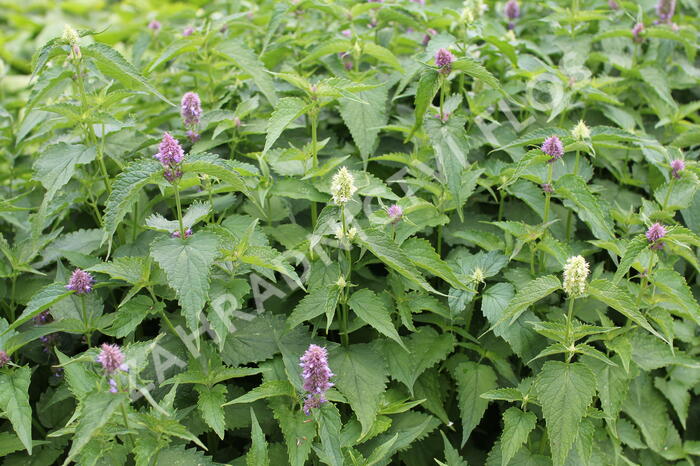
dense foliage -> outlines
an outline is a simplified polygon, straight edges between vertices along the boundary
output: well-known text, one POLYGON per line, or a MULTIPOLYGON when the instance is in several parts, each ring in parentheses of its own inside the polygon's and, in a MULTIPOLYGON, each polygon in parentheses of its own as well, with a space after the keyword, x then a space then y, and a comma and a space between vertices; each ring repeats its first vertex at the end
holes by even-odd
POLYGON ((0 21, 0 449, 5 464, 158 465, 389 465, 693 465, 700 457, 700 314, 698 157, 700 150, 699 6, 695 0, 586 0, 529 2, 480 0, 292 1, 25 1, 3 0, 0 21))

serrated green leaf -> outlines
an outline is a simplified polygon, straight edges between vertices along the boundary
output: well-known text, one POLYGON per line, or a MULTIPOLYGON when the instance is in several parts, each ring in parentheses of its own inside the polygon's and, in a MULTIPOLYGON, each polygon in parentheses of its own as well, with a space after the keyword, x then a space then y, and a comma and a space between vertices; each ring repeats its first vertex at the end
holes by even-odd
POLYGON ((440 432, 442 436, 444 445, 445 465, 448 466, 468 466, 467 462, 460 456, 458 451, 452 446, 450 442, 445 435, 443 431, 440 432))
POLYGON ((422 125, 426 112, 436 93, 439 88, 439 73, 435 70, 431 69, 427 69, 421 74, 415 96, 415 123, 412 132, 413 132, 420 128, 422 125))
POLYGON ((531 412, 525 412, 516 407, 511 407, 503 413, 504 426, 500 442, 501 444, 501 465, 506 466, 515 455, 521 447, 527 440, 530 432, 535 428, 537 420, 537 416, 531 412))
POLYGON ((508 283, 497 283, 484 290, 482 295, 481 308, 482 312, 492 326, 494 334, 504 339, 518 356, 524 361, 529 361, 544 347, 544 343, 539 338, 536 332, 532 330, 532 323, 541 321, 532 311, 524 311, 516 321, 509 325, 504 318, 509 303, 515 295, 514 287, 508 283))
POLYGON ((329 352, 329 366, 335 375, 332 380, 340 392, 346 397, 362 426, 362 437, 369 433, 378 411, 387 380, 386 371, 386 364, 381 354, 368 344, 354 344, 349 346, 336 348, 329 352))
POLYGON ((109 330, 105 332, 118 338, 123 338, 133 332, 141 323, 145 319, 152 314, 156 314, 164 308, 164 304, 158 301, 154 303, 148 296, 142 295, 138 295, 119 307, 116 313, 116 316, 109 330))
POLYGON ((492 325, 491 329, 508 320, 511 326, 529 306, 542 299, 561 288, 561 282, 555 275, 548 275, 534 279, 522 286, 513 298, 508 304, 505 314, 497 323, 492 325))
POLYGON ((117 80, 124 86, 129 89, 146 91, 154 95, 170 105, 175 105, 164 96, 143 77, 138 72, 121 54, 112 48, 105 44, 97 42, 81 48, 82 54, 86 57, 92 58, 102 73, 109 77, 117 80))
POLYGON ((279 100, 275 106, 275 109, 268 122, 265 145, 263 151, 264 154, 270 149, 282 133, 291 123, 309 110, 310 106, 303 100, 297 97, 286 97, 279 100))
POLYGON ((343 466, 344 462, 339 439, 342 425, 339 411, 331 402, 322 404, 319 409, 314 410, 314 416, 318 425, 318 429, 322 450, 329 465, 334 466, 343 466))
POLYGON ((642 327, 662 340, 666 342, 666 338, 656 331, 648 322, 646 318, 642 315, 632 297, 625 291, 606 280, 599 279, 591 282, 588 286, 588 293, 596 299, 606 304, 624 315, 642 327))
POLYGON ((32 410, 29 404, 29 388, 32 371, 29 366, 22 366, 9 371, 0 372, 0 408, 3 412, 5 417, 9 419, 15 432, 30 455, 32 454, 32 410))
POLYGON ((597 381, 598 396, 607 419, 614 424, 622 407, 622 404, 627 396, 629 385, 629 376, 622 367, 616 367, 608 365, 600 361, 584 357, 581 361, 585 364, 595 373, 597 381))
POLYGON ((43 288, 32 297, 22 314, 6 329, 0 335, 3 335, 16 328, 34 317, 74 292, 66 289, 65 284, 57 283, 53 283, 43 288))
POLYGON ((457 383, 457 390, 462 423, 462 440, 461 444, 463 447, 474 428, 478 425, 486 410, 489 401, 481 397, 481 394, 485 393, 497 387, 497 382, 496 375, 492 368, 488 366, 471 362, 465 362, 458 365, 453 372, 453 376, 457 383))
POLYGON ((35 177, 40 181, 47 191, 46 198, 50 200, 53 198, 57 191, 71 179, 75 171, 76 165, 83 165, 89 163, 94 160, 96 156, 96 152, 94 147, 90 147, 80 144, 73 145, 62 142, 49 146, 41 152, 41 154, 34 163, 35 177))
POLYGON ((272 380, 266 382, 243 395, 223 404, 222 406, 226 406, 234 404, 250 403, 262 399, 281 396, 296 397, 296 393, 294 388, 287 380, 272 380))
POLYGON ((128 211, 131 204, 139 193, 142 188, 148 184, 157 182, 162 175, 163 167, 159 162, 153 159, 142 159, 133 162, 126 167, 122 173, 118 175, 112 184, 112 191, 107 200, 103 219, 105 232, 104 241, 109 241, 110 245, 114 234, 118 226, 128 211))
POLYGON ((87 269, 87 271, 108 274, 112 279, 122 280, 134 285, 140 283, 148 271, 146 260, 144 257, 136 257, 126 256, 116 258, 110 262, 105 262, 97 264, 87 269))
POLYGON ((460 71, 482 81, 491 87, 503 93, 504 93, 497 78, 479 63, 467 57, 464 57, 457 60, 452 63, 452 69, 456 71, 460 71))
POLYGON ((449 333, 438 334, 432 327, 421 327, 417 332, 405 339, 405 345, 409 350, 409 354, 397 344, 392 342, 385 342, 384 351, 389 369, 389 375, 394 379, 403 383, 413 394, 413 385, 420 375, 439 361, 446 358, 448 354, 452 352, 455 344, 455 337, 449 333))
POLYGON ((195 385, 195 389, 199 395, 197 405, 197 407, 204 420, 214 431, 218 435, 220 439, 224 438, 225 427, 224 411, 222 406, 225 402, 227 391, 226 386, 219 384, 212 387, 207 387, 203 385, 195 385))
POLYGON ((194 448, 186 449, 184 445, 166 447, 159 451, 156 458, 155 463, 156 466, 215 466, 221 463, 216 463, 209 457, 204 455, 204 453, 194 448))
POLYGON ((674 270, 669 268, 662 267, 653 271, 652 276, 652 280, 657 289, 661 292, 666 299, 676 305, 675 308, 683 314, 700 325, 700 307, 691 290, 688 286, 684 277, 674 270))
POLYGON ((202 153, 188 154, 182 162, 182 171, 191 173, 204 174, 218 178, 227 183, 235 190, 243 193, 248 196, 251 196, 242 176, 238 173, 237 168, 233 161, 222 159, 218 155, 205 152, 202 153))
POLYGON ((275 417, 279 422, 280 428, 283 434, 287 448, 289 462, 291 466, 304 466, 310 453, 313 441, 316 434, 316 426, 312 423, 306 422, 309 418, 301 411, 290 408, 288 401, 281 398, 273 399, 267 401, 271 408, 275 417))
POLYGON ((413 237, 404 242, 401 247, 406 256, 413 265, 441 278, 451 285, 453 288, 470 291, 472 289, 465 283, 459 279, 452 268, 446 262, 441 259, 428 240, 421 238, 413 237))
POLYGON ((538 399, 542 405, 543 414, 546 422, 553 462, 555 466, 563 465, 575 441, 581 421, 596 392, 596 381, 594 373, 582 363, 565 363, 557 361, 547 361, 538 376, 536 382, 536 387, 538 399))
POLYGON ((425 123, 425 130, 428 134, 435 154, 441 176, 446 180, 448 189, 456 203, 458 215, 462 218, 462 207, 467 198, 462 192, 462 175, 468 164, 468 155, 470 148, 465 126, 466 121, 464 117, 457 115, 452 115, 444 124, 439 118, 429 118, 425 123))
POLYGON ((349 299, 348 304, 353 311, 364 321, 370 325, 382 334, 390 338, 396 342, 407 351, 409 350, 405 347, 392 322, 390 314, 390 309, 386 307, 385 302, 378 297, 374 292, 368 289, 363 289, 354 292, 349 299))
POLYGON ((270 460, 268 453, 268 445, 266 441, 265 436, 259 424, 253 408, 250 408, 251 424, 251 434, 252 444, 246 456, 246 464, 249 466, 269 466, 270 460))
POLYGON ((370 155, 377 141, 380 129, 387 123, 386 108, 386 102, 388 94, 387 86, 382 86, 369 90, 356 92, 357 97, 366 103, 359 102, 354 99, 344 98, 339 100, 339 111, 355 142, 362 158, 366 161, 370 155))
POLYGON ((382 62, 386 63, 398 71, 403 73, 403 68, 398 60, 394 54, 388 49, 377 44, 373 42, 364 42, 362 48, 363 53, 371 56, 382 62))
POLYGON ((637 424, 647 444, 653 451, 660 452, 668 447, 667 442, 669 428, 673 430, 673 425, 667 411, 667 406, 661 395, 654 387, 650 375, 646 373, 642 373, 637 377, 629 381, 629 395, 624 401, 622 410, 627 415, 637 424))
POLYGON ((277 104, 277 96, 275 91, 274 82, 263 64, 255 53, 247 47, 244 43, 237 39, 231 39, 223 42, 218 45, 216 50, 231 59, 244 71, 251 76, 252 79, 271 104, 277 104))
POLYGON ((312 288, 308 294, 299 302, 292 312, 287 321, 288 328, 293 328, 305 321, 307 321, 325 313, 328 317, 327 322, 329 327, 336 309, 337 304, 340 297, 340 289, 337 285, 331 284, 332 285, 319 286, 312 288))
POLYGON ((603 206, 591 192, 585 182, 581 177, 570 174, 561 177, 555 184, 554 190, 556 195, 565 199, 565 205, 569 206, 574 209, 579 218, 588 225, 596 238, 603 240, 609 240, 615 237, 613 229, 613 222, 608 208, 603 206))
POLYGON ((613 278, 612 282, 615 284, 619 283, 624 276, 637 259, 643 250, 644 250, 650 245, 644 234, 640 234, 628 241, 624 253, 613 278))
POLYGON ((198 232, 187 238, 160 237, 151 244, 151 255, 164 271, 168 279, 168 285, 177 292, 179 303, 182 308, 189 328, 193 330, 198 329, 199 316, 208 298, 210 268, 218 255, 218 239, 216 235, 206 232, 198 232))
POLYGON ((355 239, 361 246, 367 249, 383 262, 411 281, 415 283, 428 292, 438 293, 421 275, 398 245, 383 232, 375 229, 368 229, 359 231, 355 239))
MULTIPOLYGON (((196 201, 188 207, 182 218, 183 229, 187 230, 190 228, 200 220, 208 215, 210 210, 210 205, 196 201)), ((171 233, 179 231, 179 220, 168 220, 158 213, 150 215, 146 220, 146 224, 149 228, 160 231, 171 233)))
POLYGON ((98 391, 88 394, 83 403, 83 408, 81 412, 81 416, 76 427, 72 445, 67 457, 63 464, 66 465, 80 453, 82 449, 86 447, 91 440, 100 433, 101 429, 107 424, 114 413, 126 400, 125 395, 121 393, 111 393, 107 391, 101 392, 98 391))

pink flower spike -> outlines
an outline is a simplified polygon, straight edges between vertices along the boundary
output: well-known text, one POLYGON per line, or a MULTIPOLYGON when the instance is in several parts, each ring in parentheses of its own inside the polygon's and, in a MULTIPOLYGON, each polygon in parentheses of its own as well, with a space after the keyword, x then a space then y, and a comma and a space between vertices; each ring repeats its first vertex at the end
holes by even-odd
POLYGON ((444 74, 449 74, 451 70, 451 65, 455 60, 454 55, 448 50, 444 48, 440 48, 436 53, 435 58, 435 62, 436 66, 440 68, 440 72, 444 74))
POLYGON ((671 162, 672 174, 672 176, 677 179, 681 178, 680 177, 680 172, 682 172, 685 168, 685 162, 681 159, 676 159, 671 162))
POLYGON ((103 367, 106 373, 111 374, 126 367, 124 362, 125 358, 118 345, 103 343, 101 347, 101 351, 96 359, 103 367))
POLYGON ((82 270, 78 268, 73 271, 73 272, 66 287, 66 289, 73 291, 77 294, 86 294, 92 291, 94 280, 91 274, 82 270))
POLYGON ((556 136, 551 136, 545 140, 540 149, 546 154, 550 156, 551 158, 549 162, 553 162, 559 159, 561 159, 564 153, 564 147, 562 141, 556 136))

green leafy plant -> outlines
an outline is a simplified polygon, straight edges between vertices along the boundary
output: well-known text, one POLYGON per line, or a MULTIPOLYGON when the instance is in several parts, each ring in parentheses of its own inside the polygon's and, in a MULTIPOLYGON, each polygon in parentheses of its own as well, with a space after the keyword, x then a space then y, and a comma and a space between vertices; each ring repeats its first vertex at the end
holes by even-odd
POLYGON ((434 0, 242 2, 39 2, 2 2, 0 55, 0 448, 5 464, 214 465, 541 465, 696 464, 700 455, 700 278, 699 117, 698 4, 688 0, 507 2, 434 0))

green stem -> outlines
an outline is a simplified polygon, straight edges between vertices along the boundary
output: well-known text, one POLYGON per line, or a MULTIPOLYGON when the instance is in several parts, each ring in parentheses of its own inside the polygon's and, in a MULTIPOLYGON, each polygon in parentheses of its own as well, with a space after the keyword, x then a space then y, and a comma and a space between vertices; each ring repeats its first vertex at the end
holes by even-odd
POLYGON ((674 187, 675 187, 676 179, 677 178, 673 177, 672 176, 670 184, 663 202, 662 210, 666 210, 667 205, 674 187))
MULTIPOLYGON (((345 256, 348 266, 348 273, 346 279, 345 277, 346 285, 343 291, 343 302, 341 308, 341 341, 344 346, 349 346, 348 323, 348 317, 349 311, 347 303, 348 300, 347 291, 351 282, 352 266, 352 262, 350 249, 349 247, 343 251, 345 251, 345 256)), ((345 207, 344 204, 341 208, 341 218, 343 233, 343 238, 349 242, 347 225, 345 211, 345 207)))
MULTIPOLYGON (((543 219, 543 223, 547 223, 549 215, 550 206, 551 194, 550 192, 545 192, 545 202, 543 219)), ((553 164, 548 162, 548 171, 547 184, 551 186, 553 175, 553 164)))
POLYGON ((172 184, 175 192, 176 205, 180 234, 180 238, 184 240, 185 238, 185 232, 183 223, 182 216, 181 202, 179 192, 179 186, 177 182, 172 184))
MULTIPOLYGON (((121 411, 125 425, 126 430, 130 430, 128 419, 128 417, 125 406, 124 402, 122 402, 121 407, 121 411)), ((128 435, 132 448, 135 446, 135 440, 131 432, 129 432, 128 435)))
POLYGON ((501 194, 499 197, 498 218, 496 220, 501 221, 503 217, 505 200, 506 196, 505 190, 501 190, 501 194))
POLYGON ((317 136, 318 114, 318 109, 313 109, 310 114, 311 118, 311 149, 313 160, 312 166, 315 170, 318 165, 317 150, 317 136))
MULTIPOLYGON (((97 139, 92 125, 88 122, 83 122, 86 129, 86 136, 95 147, 97 154, 98 165, 108 192, 111 193, 111 182, 109 178, 103 158, 103 154, 102 147, 97 143, 97 139)), ((82 72, 81 61, 77 61, 75 67, 77 75, 76 79, 78 84, 78 88, 80 97, 83 116, 85 118, 87 115, 89 108, 87 101, 87 94, 85 88, 82 72)))
MULTIPOLYGON (((315 170, 318 164, 317 134, 318 118, 318 112, 315 108, 310 114, 311 126, 311 141, 312 163, 312 168, 315 170)), ((312 228, 315 228, 318 215, 317 206, 315 201, 311 201, 311 212, 312 228)))
POLYGON ((138 226, 139 205, 139 201, 137 197, 135 204, 133 216, 132 233, 132 242, 135 242, 137 234, 138 226))
POLYGON ((15 302, 16 284, 16 276, 13 276, 11 280, 11 287, 10 310, 10 316, 11 322, 14 322, 16 318, 16 306, 15 302))
POLYGON ((441 121, 442 121, 444 115, 443 113, 443 109, 445 97, 445 77, 442 73, 440 76, 440 95, 439 112, 440 112, 439 116, 441 121))
POLYGON ((443 233, 442 229, 442 225, 438 225, 437 230, 436 249, 439 257, 442 258, 442 237, 443 233))
POLYGON ((84 295, 80 296, 82 312, 82 317, 84 325, 85 325, 86 331, 85 335, 88 347, 92 346, 91 345, 91 336, 89 328, 88 316, 86 303, 86 299, 84 295))
MULTIPOLYGON (((572 240, 571 236, 572 232, 571 230, 573 223, 573 211, 570 209, 567 215, 566 228, 566 236, 567 240, 572 240)), ((580 162, 580 151, 576 151, 575 165, 574 168, 573 173, 575 176, 578 175, 579 166, 580 162)))
MULTIPOLYGON (((545 201, 543 218, 543 222, 545 225, 548 221, 550 208, 551 194, 548 189, 545 193, 545 201)), ((547 185, 551 187, 553 175, 553 164, 548 162, 548 170, 547 185)), ((544 251, 540 251, 539 257, 538 258, 539 270, 542 271, 544 267, 545 258, 544 255, 544 251)))
POLYGON ((642 297, 648 284, 648 278, 651 274, 652 269, 654 264, 653 265, 655 254, 652 249, 649 262, 646 272, 643 277, 642 280, 639 293, 636 300, 636 308, 638 309, 641 303, 642 297))
MULTIPOLYGON (((574 306, 575 298, 571 296, 568 301, 567 324, 567 333, 566 338, 567 342, 567 346, 573 346, 574 342, 572 330, 572 322, 574 306)), ((566 361, 568 364, 573 356, 573 352, 568 352, 566 357, 566 361)))

